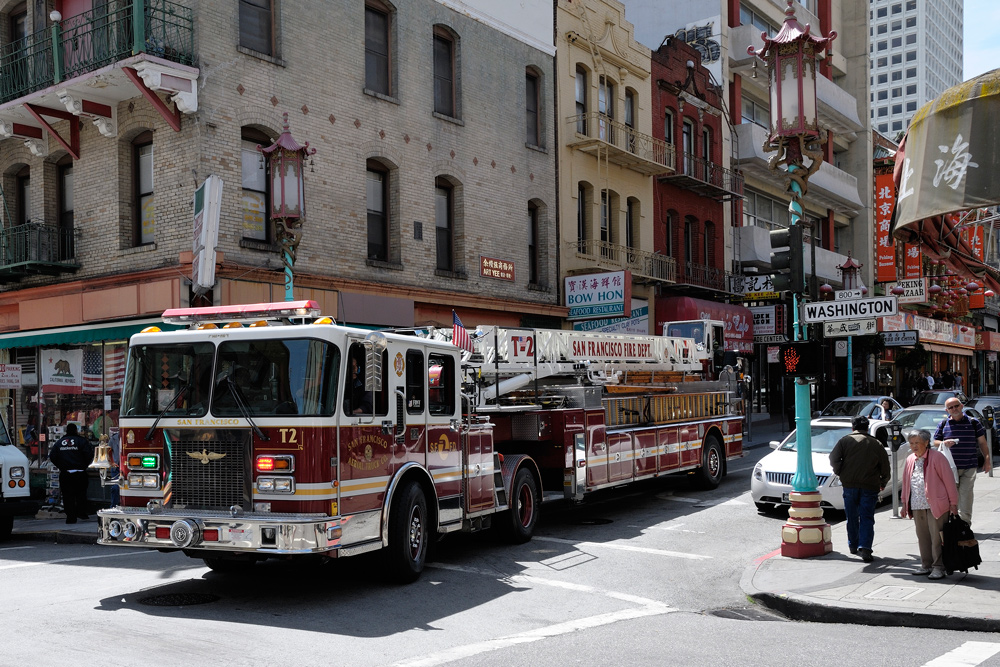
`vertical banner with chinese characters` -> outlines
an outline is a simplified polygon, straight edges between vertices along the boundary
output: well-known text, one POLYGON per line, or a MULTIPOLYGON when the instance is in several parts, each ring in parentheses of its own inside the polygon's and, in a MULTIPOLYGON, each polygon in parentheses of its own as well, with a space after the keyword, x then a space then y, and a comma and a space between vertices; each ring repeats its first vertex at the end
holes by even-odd
POLYGON ((969 238, 968 238, 970 246, 973 252, 973 256, 982 262, 984 258, 984 229, 982 225, 978 224, 968 229, 969 238))
POLYGON ((895 259, 895 241, 890 234, 890 228, 894 199, 893 175, 889 174, 879 174, 875 176, 875 191, 874 214, 876 277, 877 282, 891 282, 897 279, 895 259))
POLYGON ((920 244, 910 244, 904 244, 904 279, 916 279, 922 277, 922 262, 920 248, 920 244))

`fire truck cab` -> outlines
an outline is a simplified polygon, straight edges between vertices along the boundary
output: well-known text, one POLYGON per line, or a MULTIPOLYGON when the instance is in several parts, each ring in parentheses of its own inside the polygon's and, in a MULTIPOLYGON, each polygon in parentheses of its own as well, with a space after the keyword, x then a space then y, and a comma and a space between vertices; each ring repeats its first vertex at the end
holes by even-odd
MULTIPOLYGON (((241 567, 263 558, 317 554, 340 557, 381 550, 389 574, 399 581, 413 581, 423 568, 429 540, 445 533, 499 527, 516 543, 531 539, 546 486, 557 496, 579 502, 590 492, 664 474, 691 473, 707 488, 719 484, 729 458, 742 456, 740 419, 732 409, 733 386, 703 378, 709 354, 691 337, 637 336, 534 329, 477 328, 471 352, 453 345, 451 328, 375 332, 341 326, 320 314, 314 301, 166 310, 163 321, 190 327, 170 332, 153 327, 131 337, 121 407, 121 505, 100 512, 98 544, 180 550, 219 571, 241 567)), ((96 465, 110 459, 99 450, 96 465)))

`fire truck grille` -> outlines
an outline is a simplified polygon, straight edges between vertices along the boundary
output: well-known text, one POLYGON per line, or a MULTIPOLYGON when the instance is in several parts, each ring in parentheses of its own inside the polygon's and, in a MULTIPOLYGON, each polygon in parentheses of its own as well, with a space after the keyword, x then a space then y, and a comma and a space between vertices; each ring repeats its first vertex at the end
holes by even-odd
POLYGON ((246 453, 249 449, 249 431, 214 431, 213 437, 205 439, 199 437, 202 433, 183 434, 172 442, 171 476, 172 480, 172 507, 180 509, 227 509, 235 505, 246 508, 246 453))

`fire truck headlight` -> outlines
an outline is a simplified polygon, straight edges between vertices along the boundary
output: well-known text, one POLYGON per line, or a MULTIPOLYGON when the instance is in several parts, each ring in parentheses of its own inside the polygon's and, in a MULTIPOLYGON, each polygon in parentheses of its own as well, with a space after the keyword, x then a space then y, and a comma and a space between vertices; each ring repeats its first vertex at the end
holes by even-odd
POLYGON ((153 474, 131 473, 128 478, 128 484, 130 488, 137 489, 141 488, 152 489, 159 488, 159 475, 153 474))
POLYGON ((262 493, 294 493, 294 481, 289 477, 257 477, 257 490, 262 493))

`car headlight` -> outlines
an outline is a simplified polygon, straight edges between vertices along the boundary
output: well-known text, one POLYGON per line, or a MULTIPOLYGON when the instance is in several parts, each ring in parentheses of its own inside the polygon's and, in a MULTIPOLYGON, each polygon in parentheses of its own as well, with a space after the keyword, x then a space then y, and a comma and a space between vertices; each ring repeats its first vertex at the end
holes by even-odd
POLYGON ((842 486, 841 481, 837 475, 832 475, 828 483, 828 487, 838 487, 842 486))
POLYGON ((24 476, 24 466, 16 466, 9 469, 9 475, 11 479, 22 479, 24 476))
POLYGON ((755 466, 753 472, 753 476, 755 480, 762 481, 763 479, 763 475, 762 464, 758 462, 755 466))

